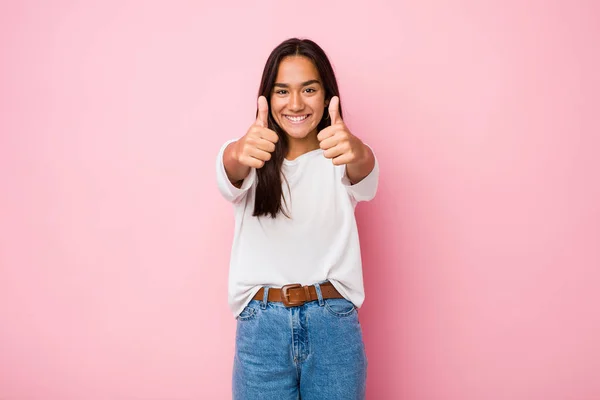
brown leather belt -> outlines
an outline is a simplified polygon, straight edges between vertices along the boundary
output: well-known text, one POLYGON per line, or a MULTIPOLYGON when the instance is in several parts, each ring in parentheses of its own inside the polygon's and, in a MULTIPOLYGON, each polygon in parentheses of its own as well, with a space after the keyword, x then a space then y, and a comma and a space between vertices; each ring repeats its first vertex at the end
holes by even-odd
MULTIPOLYGON (((298 284, 292 284, 284 285, 281 289, 277 288, 269 288, 268 295, 268 302, 283 302, 286 307, 298 306, 310 301, 318 300, 315 286, 311 285, 303 286, 297 283, 298 284)), ((324 299, 331 298, 344 298, 329 281, 319 285, 324 299)), ((263 300, 264 294, 264 288, 261 288, 252 299, 255 300, 263 300)))

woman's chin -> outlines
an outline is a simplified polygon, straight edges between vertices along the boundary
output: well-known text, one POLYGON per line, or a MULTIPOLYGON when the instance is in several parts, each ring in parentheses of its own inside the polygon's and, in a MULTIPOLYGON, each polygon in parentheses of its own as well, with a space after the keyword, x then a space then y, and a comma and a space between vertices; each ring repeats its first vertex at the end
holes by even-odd
POLYGON ((301 133, 290 132, 286 132, 288 137, 291 139, 298 140, 306 139, 308 137, 308 133, 301 134, 301 133))
POLYGON ((309 137, 313 131, 316 135, 316 132, 313 130, 314 131, 289 129, 285 131, 287 135, 290 139, 299 140, 305 139, 309 137))

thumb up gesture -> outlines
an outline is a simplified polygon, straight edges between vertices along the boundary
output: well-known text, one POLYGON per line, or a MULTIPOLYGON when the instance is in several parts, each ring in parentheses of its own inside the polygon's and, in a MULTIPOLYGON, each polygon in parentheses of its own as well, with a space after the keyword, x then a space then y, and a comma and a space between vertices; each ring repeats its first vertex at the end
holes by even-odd
POLYGON ((324 150, 324 157, 332 159, 333 165, 345 165, 359 162, 365 158, 367 152, 366 147, 361 140, 352 134, 339 116, 339 97, 335 96, 331 98, 329 105, 329 113, 331 120, 331 126, 325 128, 318 133, 317 138, 320 143, 320 148, 324 150))
POLYGON ((258 113, 256 121, 252 124, 245 135, 235 143, 235 158, 241 164, 248 167, 261 168, 264 166, 265 162, 271 159, 271 154, 275 149, 275 145, 279 138, 275 131, 268 129, 268 116, 269 112, 268 103, 264 96, 258 97, 258 113))

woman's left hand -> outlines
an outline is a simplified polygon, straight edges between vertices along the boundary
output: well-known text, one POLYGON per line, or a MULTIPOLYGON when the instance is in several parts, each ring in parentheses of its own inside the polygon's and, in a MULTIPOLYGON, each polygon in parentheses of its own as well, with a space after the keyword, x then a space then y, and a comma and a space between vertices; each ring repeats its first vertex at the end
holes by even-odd
POLYGON ((331 126, 325 128, 318 133, 317 138, 320 143, 320 148, 324 150, 324 157, 332 159, 333 165, 341 165, 350 164, 364 160, 367 155, 368 151, 362 141, 357 137, 352 134, 339 116, 339 97, 335 96, 331 98, 329 106, 329 113, 331 120, 331 126))

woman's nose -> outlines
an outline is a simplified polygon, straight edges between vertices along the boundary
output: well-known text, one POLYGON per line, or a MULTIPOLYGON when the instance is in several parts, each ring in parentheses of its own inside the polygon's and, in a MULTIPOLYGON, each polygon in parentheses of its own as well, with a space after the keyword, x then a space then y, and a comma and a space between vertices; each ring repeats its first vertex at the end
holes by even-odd
POLYGON ((303 107, 303 103, 301 94, 297 93, 293 93, 290 95, 290 99, 288 104, 288 108, 292 111, 298 111, 302 109, 303 107))

